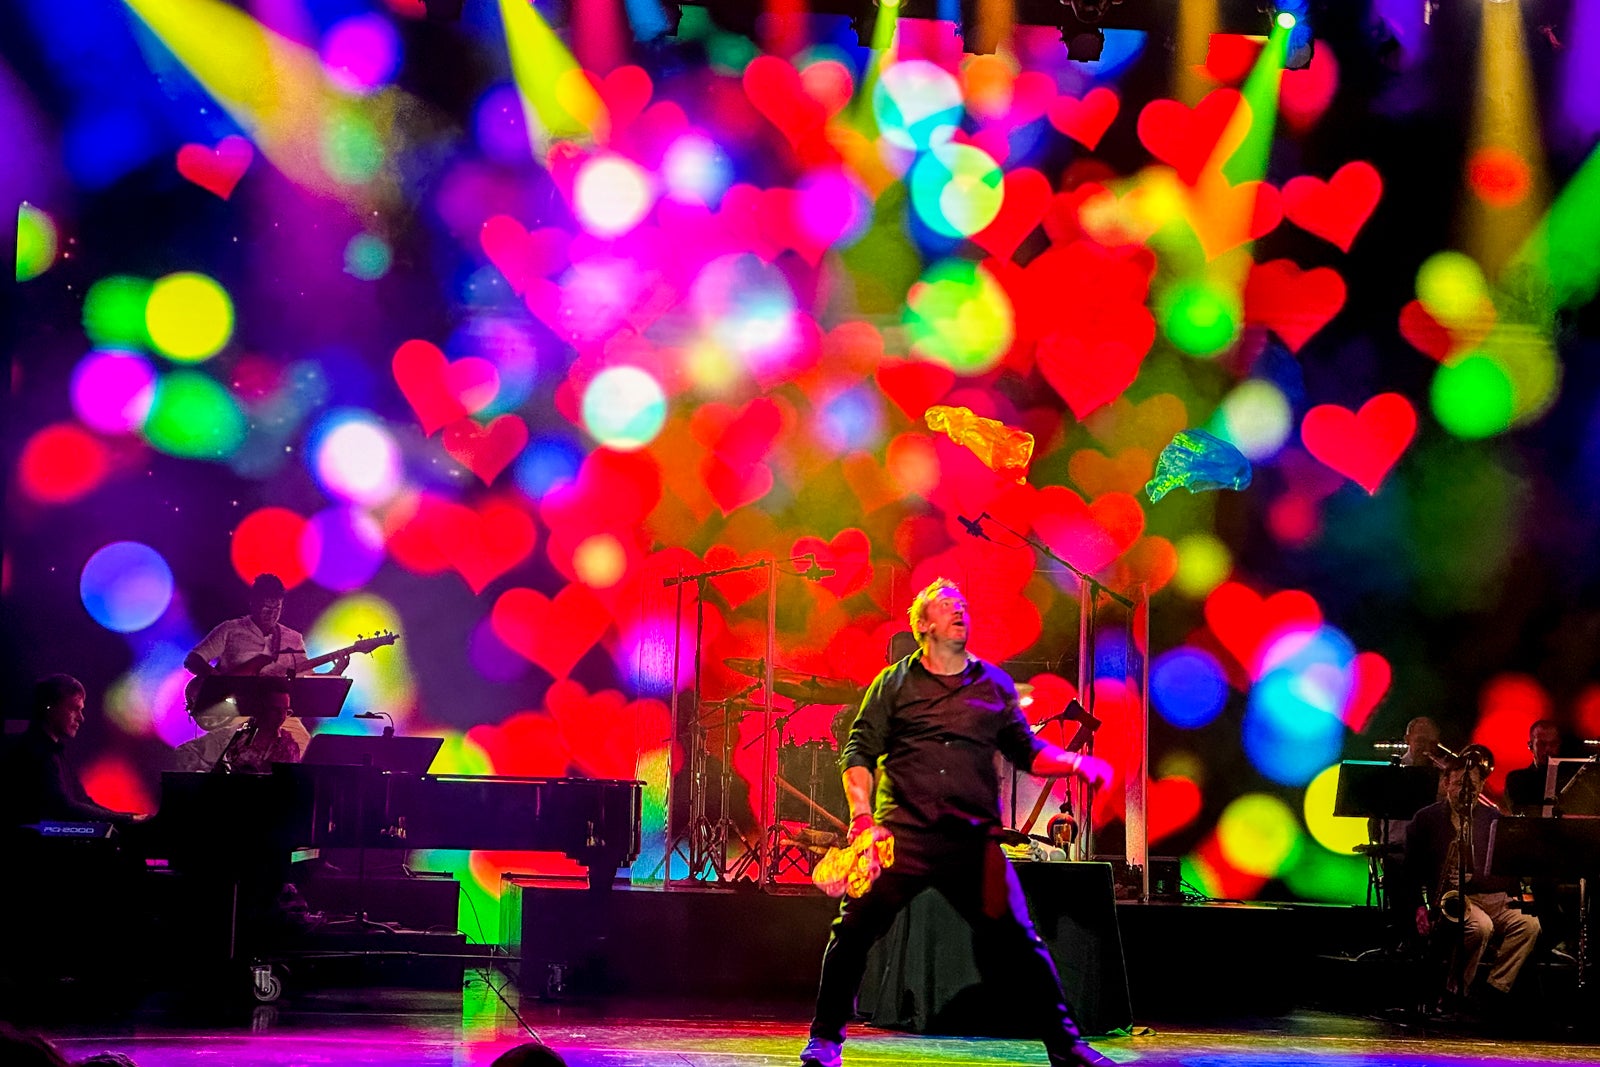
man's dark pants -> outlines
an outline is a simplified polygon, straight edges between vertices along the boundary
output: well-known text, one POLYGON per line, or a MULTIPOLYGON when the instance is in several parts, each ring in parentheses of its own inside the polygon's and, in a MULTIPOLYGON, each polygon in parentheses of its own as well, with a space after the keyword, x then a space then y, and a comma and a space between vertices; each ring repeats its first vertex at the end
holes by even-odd
POLYGON ((825 949, 815 1015, 810 1036, 842 1043, 846 1025, 851 1019, 870 947, 891 928, 896 915, 921 891, 931 886, 941 892, 973 930, 976 961, 985 984, 1003 979, 1028 991, 1028 1001, 1020 1006, 1049 1053, 1065 1055, 1078 1039, 1078 1032, 1065 1003, 1055 964, 1034 929, 1018 879, 998 845, 990 844, 935 858, 904 863, 885 870, 863 897, 845 898, 825 949))

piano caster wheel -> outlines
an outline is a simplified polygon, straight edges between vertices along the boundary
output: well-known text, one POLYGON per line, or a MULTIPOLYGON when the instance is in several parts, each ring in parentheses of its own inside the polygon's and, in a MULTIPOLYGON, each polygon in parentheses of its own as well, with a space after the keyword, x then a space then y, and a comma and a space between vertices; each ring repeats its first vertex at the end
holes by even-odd
POLYGON ((252 965, 252 994, 257 1001, 264 1004, 275 1003, 281 996, 283 991, 282 982, 274 973, 271 964, 258 963, 252 965))

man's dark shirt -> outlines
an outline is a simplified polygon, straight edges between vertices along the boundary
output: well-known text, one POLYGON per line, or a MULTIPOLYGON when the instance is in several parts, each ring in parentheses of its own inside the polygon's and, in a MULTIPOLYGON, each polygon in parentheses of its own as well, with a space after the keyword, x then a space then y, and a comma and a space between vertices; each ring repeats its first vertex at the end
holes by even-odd
POLYGON ((0 764, 0 824, 13 826, 34 824, 41 820, 129 822, 133 816, 103 807, 89 798, 77 773, 66 759, 63 745, 36 726, 12 740, 0 764))
POLYGON ((1506 779, 1506 802, 1515 813, 1538 815, 1543 803, 1547 773, 1546 768, 1535 765, 1508 772, 1506 779))
POLYGON ((883 769, 875 800, 875 820, 896 835, 896 869, 920 868, 933 858, 984 843, 1000 825, 998 772, 994 758, 996 750, 1025 771, 1047 744, 1034 735, 1020 709, 1013 680, 992 665, 973 658, 959 675, 938 676, 924 668, 920 651, 883 670, 868 689, 841 756, 841 768, 883 769))
MULTIPOLYGON (((1411 822, 1406 841, 1406 865, 1417 885, 1431 895, 1436 893, 1440 885, 1450 883, 1460 872, 1445 872, 1444 866, 1456 833, 1448 802, 1441 801, 1421 809, 1411 822)), ((1472 836, 1467 866, 1469 876, 1468 893, 1484 893, 1507 890, 1511 884, 1510 878, 1488 876, 1487 869, 1490 832, 1500 813, 1480 802, 1473 805, 1472 836)))

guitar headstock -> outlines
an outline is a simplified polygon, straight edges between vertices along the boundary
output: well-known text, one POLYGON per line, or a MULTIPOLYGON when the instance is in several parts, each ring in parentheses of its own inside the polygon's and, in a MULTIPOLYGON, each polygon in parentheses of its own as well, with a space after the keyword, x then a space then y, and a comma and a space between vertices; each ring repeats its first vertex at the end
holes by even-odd
POLYGON ((369 654, 377 648, 394 644, 398 639, 398 634, 390 631, 384 631, 369 637, 362 637, 358 634, 358 640, 351 645, 351 651, 365 654, 369 654))

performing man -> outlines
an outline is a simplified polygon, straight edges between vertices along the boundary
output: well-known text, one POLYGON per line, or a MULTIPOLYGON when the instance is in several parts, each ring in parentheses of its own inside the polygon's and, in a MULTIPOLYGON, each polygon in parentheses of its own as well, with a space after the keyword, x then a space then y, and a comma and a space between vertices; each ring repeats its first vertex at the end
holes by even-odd
MULTIPOLYGON (((183 666, 199 679, 214 674, 248 673, 285 677, 309 670, 303 635, 279 622, 285 598, 285 584, 274 574, 262 574, 255 579, 249 592, 249 614, 218 624, 187 656, 183 666)), ((231 740, 233 734, 249 723, 248 717, 238 716, 230 705, 223 704, 213 708, 190 708, 196 723, 209 734, 180 747, 178 762, 183 770, 209 770, 231 740)), ((292 714, 283 719, 281 729, 294 742, 294 760, 303 752, 311 736, 300 719, 292 714)), ((334 660, 332 674, 343 674, 349 663, 348 655, 334 660)))
POLYGON ((1486 980, 1490 998, 1507 996, 1541 933, 1538 918, 1513 906, 1507 892, 1512 880, 1489 875, 1487 867, 1491 829, 1501 813, 1482 799, 1482 783, 1492 765, 1487 750, 1474 744, 1450 765, 1444 780, 1445 799, 1421 809, 1413 819, 1406 843, 1406 862, 1418 883, 1434 896, 1416 909, 1417 932, 1430 937, 1449 910, 1444 897, 1457 892, 1462 942, 1445 991, 1463 997, 1467 996, 1491 938, 1500 938, 1498 952, 1486 980))
POLYGON ((1562 745, 1559 725, 1552 719, 1540 719, 1530 726, 1527 745, 1532 757, 1531 766, 1507 772, 1505 800, 1514 815, 1540 815, 1546 799, 1546 784, 1549 759, 1558 756, 1562 745))
POLYGON ((1113 1063, 1083 1042, 1063 998, 1055 965, 1034 929, 1020 885, 1000 847, 999 779, 994 756, 997 750, 1018 767, 1039 775, 1080 774, 1098 786, 1109 785, 1113 771, 1105 760, 1067 752, 1036 737, 1020 710, 1014 683, 1005 673, 967 652, 970 618, 966 601, 955 584, 939 578, 916 596, 908 615, 920 649, 881 672, 867 692, 841 757, 853 835, 893 836, 895 859, 859 898, 845 897, 825 950, 815 1014, 800 1062, 807 1067, 839 1067, 843 1043, 871 945, 889 929, 897 913, 925 887, 936 887, 971 925, 980 969, 987 978, 1002 969, 1020 976, 1032 1000, 1021 1008, 1057 1066, 1113 1063), (873 771, 882 771, 874 808, 873 771))

